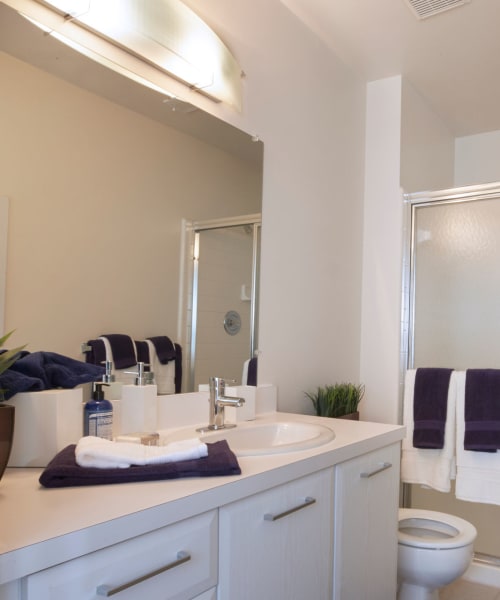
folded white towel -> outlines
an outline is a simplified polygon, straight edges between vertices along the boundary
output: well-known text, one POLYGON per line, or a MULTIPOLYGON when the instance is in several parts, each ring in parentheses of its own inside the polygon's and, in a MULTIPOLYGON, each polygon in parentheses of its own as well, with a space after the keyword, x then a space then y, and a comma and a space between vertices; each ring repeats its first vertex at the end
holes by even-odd
POLYGON ((464 449, 464 441, 465 425, 464 416, 466 371, 462 371, 457 374, 459 376, 457 390, 457 442, 456 446, 457 464, 457 471, 455 491, 457 499, 474 502, 485 503, 500 505, 500 455, 499 451, 492 453, 487 452, 469 451, 464 449))
POLYGON ((154 377, 157 388, 158 395, 175 394, 175 360, 171 360, 166 364, 162 364, 159 359, 154 345, 152 341, 146 340, 148 345, 150 361, 150 370, 154 372, 154 377))
POLYGON ((402 443, 401 476, 403 482, 423 485, 442 492, 449 492, 451 488, 451 479, 455 478, 456 471, 455 448, 455 432, 456 380, 455 371, 451 374, 448 392, 447 417, 445 426, 444 445, 442 449, 419 449, 413 447, 413 432, 414 428, 413 405, 414 389, 416 370, 408 370, 405 377, 403 416, 403 422, 406 427, 406 435, 402 443))
POLYGON ((80 439, 76 445, 75 456, 77 464, 83 467, 106 468, 126 468, 132 465, 151 465, 203 458, 208 455, 207 445, 201 442, 199 438, 193 438, 170 443, 164 446, 149 446, 127 442, 116 442, 93 436, 87 436, 80 439))

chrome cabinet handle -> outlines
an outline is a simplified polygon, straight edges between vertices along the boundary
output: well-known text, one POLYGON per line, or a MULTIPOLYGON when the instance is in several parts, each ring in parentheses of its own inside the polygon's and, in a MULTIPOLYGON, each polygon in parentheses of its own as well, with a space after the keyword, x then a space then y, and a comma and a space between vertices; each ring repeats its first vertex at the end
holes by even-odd
POLYGON ((360 475, 361 478, 369 478, 375 475, 392 467, 392 463, 388 462, 382 462, 379 467, 377 467, 371 471, 366 472, 362 472, 360 475))
POLYGON ((313 504, 316 502, 316 499, 312 497, 306 497, 303 503, 290 509, 276 515, 269 513, 264 514, 264 520, 269 521, 275 521, 291 514, 313 504))
POLYGON ((138 578, 114 588, 107 585, 99 585, 96 590, 97 595, 108 597, 116 594, 164 572, 191 560, 191 555, 185 551, 178 551, 176 560, 158 569, 138 578))

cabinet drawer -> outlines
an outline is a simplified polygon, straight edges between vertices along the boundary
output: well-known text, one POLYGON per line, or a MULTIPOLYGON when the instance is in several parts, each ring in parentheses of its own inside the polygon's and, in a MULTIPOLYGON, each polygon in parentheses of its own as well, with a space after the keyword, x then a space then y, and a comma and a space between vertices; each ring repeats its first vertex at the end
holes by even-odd
POLYGON ((187 600, 217 585, 217 530, 218 524, 217 511, 211 511, 109 547, 28 576, 24 583, 24 599, 29 600, 99 600, 107 595, 118 600, 133 600, 156 597, 165 600, 187 600))

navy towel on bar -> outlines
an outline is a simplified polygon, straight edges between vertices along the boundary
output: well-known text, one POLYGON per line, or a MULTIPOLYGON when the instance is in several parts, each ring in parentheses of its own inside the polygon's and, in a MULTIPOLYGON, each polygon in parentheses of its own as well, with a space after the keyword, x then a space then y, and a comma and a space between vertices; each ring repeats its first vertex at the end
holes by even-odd
POLYGON ((130 336, 123 334, 104 334, 99 337, 103 337, 107 339, 110 345, 113 357, 114 368, 120 370, 136 366, 137 363, 136 350, 134 342, 130 336))
POLYGON ((85 358, 86 362, 91 364, 98 365, 104 365, 106 361, 106 350, 105 345, 103 340, 99 339, 95 339, 93 340, 87 340, 87 346, 91 349, 85 352, 85 358))
POLYGON ((190 477, 228 476, 242 474, 236 457, 229 447, 225 439, 214 443, 207 444, 208 456, 202 458, 171 463, 141 466, 131 466, 127 468, 107 468, 103 469, 82 467, 77 464, 75 458, 75 444, 69 445, 58 453, 47 466, 40 476, 39 481, 42 486, 49 488, 112 484, 173 479, 190 477))
POLYGON ((247 380, 246 385, 253 386, 257 386, 257 377, 258 361, 257 357, 252 357, 249 361, 248 365, 248 369, 247 380))
POLYGON ((420 368, 416 370, 413 402, 414 418, 413 447, 424 449, 442 449, 444 445, 444 439, 447 410, 449 383, 453 369, 439 368, 420 368))
POLYGON ((147 338, 153 343, 155 348, 158 359, 160 363, 164 365, 171 361, 176 359, 176 351, 174 343, 166 336, 155 336, 147 338))
POLYGON ((150 365, 145 370, 151 370, 151 361, 149 351, 149 347, 146 341, 137 341, 136 339, 135 344, 137 355, 137 363, 142 362, 146 365, 150 365))
POLYGON ((464 414, 465 425, 464 444, 465 450, 488 452, 495 452, 500 446, 500 370, 494 369, 467 369, 466 374, 464 414))

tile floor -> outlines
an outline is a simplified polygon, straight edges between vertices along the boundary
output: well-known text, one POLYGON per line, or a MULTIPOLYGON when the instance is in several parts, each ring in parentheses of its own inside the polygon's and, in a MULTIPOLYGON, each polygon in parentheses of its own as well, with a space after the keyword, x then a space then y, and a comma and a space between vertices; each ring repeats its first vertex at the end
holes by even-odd
POLYGON ((439 600, 500 600, 500 589, 490 587, 468 581, 460 579, 440 591, 439 600))

